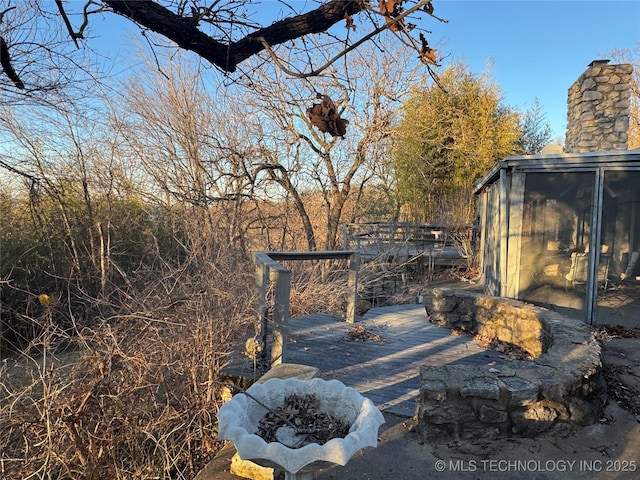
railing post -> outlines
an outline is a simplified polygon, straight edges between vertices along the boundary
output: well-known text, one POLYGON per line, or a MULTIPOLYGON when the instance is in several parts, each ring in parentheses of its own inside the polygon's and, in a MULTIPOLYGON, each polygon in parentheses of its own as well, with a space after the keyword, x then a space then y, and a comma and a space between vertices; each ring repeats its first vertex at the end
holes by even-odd
POLYGON ((358 276, 360 259, 358 252, 354 252, 349 257, 349 272, 348 283, 350 294, 347 302, 346 323, 355 323, 358 292, 358 276))
POLYGON ((343 247, 344 250, 348 250, 350 248, 349 243, 350 235, 350 231, 349 224, 346 223, 342 225, 343 247))
POLYGON ((259 355, 262 360, 266 360, 268 327, 268 317, 267 319, 268 306, 266 302, 266 295, 269 278, 269 266, 261 261, 254 257, 256 265, 255 281, 258 292, 257 306, 259 318, 256 330, 256 334, 259 340, 261 349, 259 355))
POLYGON ((349 259, 349 275, 348 284, 350 292, 347 304, 346 321, 354 324, 356 317, 356 309, 359 262, 359 253, 351 251, 328 251, 326 252, 258 252, 254 254, 254 260, 256 264, 255 280, 258 291, 259 326, 256 330, 262 347, 262 359, 266 360, 267 344, 268 308, 266 295, 269 282, 275 282, 272 317, 273 322, 270 367, 283 363, 287 361, 287 349, 289 338, 289 327, 288 323, 290 306, 291 271, 276 263, 281 260, 349 259))
POLYGON ((289 339, 288 324, 290 301, 291 270, 277 269, 275 272, 275 295, 273 313, 273 339, 271 353, 271 367, 277 365, 286 361, 286 352, 289 339))

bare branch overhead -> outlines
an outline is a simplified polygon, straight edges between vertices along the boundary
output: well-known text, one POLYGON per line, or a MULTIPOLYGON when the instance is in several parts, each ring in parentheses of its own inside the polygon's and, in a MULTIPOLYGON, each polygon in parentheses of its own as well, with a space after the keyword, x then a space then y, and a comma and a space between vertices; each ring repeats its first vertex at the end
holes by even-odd
POLYGON ((17 88, 22 89, 26 88, 24 84, 16 72, 13 66, 9 49, 8 45, 4 38, 0 36, 0 63, 3 71, 6 75, 14 84, 17 88))
MULTIPOLYGON (((259 0, 119 0, 85 0, 78 2, 55 0, 52 7, 39 0, 22 0, 19 7, 10 7, 0 14, 0 35, 3 39, 3 73, 0 77, 0 88, 10 92, 21 85, 26 85, 29 92, 50 91, 75 82, 74 74, 84 68, 88 77, 95 77, 87 66, 91 63, 91 38, 84 33, 92 33, 90 17, 100 12, 107 18, 114 13, 136 24, 144 35, 153 32, 177 48, 192 52, 225 73, 236 72, 244 61, 263 52, 281 69, 299 78, 317 76, 345 55, 386 30, 391 31, 398 41, 414 49, 431 73, 430 65, 437 65, 438 55, 428 44, 426 36, 429 32, 417 21, 425 17, 443 21, 434 15, 432 0, 321 0, 288 4, 284 1, 278 2, 283 12, 265 8, 259 0), (316 43, 318 55, 310 55, 305 38, 320 34, 321 41, 316 43), (363 33, 353 39, 359 22, 365 25, 363 33), (54 81, 46 81, 49 76, 41 73, 55 71, 54 81), (322 65, 311 65, 312 56, 322 65), (79 48, 81 39, 89 48, 79 48)), ((152 48, 158 44, 150 41, 152 48)))
POLYGON ((193 52, 225 71, 234 72, 239 63, 264 50, 264 46, 259 38, 263 38, 269 45, 274 46, 311 34, 323 32, 349 16, 356 14, 368 7, 364 0, 331 0, 312 11, 276 22, 269 26, 258 30, 237 41, 226 44, 214 39, 199 29, 197 19, 180 16, 152 0, 103 0, 115 12, 122 15, 151 30, 162 35, 176 43, 179 47, 193 52))

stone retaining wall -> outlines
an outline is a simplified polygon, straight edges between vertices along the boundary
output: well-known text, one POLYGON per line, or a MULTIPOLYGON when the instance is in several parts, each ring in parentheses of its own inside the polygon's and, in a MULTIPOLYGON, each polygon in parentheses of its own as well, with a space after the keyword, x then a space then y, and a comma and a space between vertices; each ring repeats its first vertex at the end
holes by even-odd
POLYGON ((606 398, 606 387, 601 372, 601 346, 594 337, 591 327, 579 321, 545 309, 514 300, 487 296, 467 291, 457 291, 446 289, 434 289, 424 303, 431 322, 444 326, 464 329, 516 345, 537 357, 531 361, 506 361, 502 364, 476 367, 465 365, 422 366, 420 370, 420 393, 416 410, 418 429, 424 440, 435 443, 459 439, 493 438, 505 435, 535 436, 544 432, 563 434, 570 432, 577 426, 592 424, 600 418, 606 398))

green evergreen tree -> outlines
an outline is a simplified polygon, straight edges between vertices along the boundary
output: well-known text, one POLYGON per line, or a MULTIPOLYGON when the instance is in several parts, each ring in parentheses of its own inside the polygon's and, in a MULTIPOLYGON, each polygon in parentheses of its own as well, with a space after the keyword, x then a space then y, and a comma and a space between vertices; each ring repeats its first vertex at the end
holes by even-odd
POLYGON ((533 106, 523 115, 521 125, 521 136, 520 143, 523 153, 527 155, 539 154, 543 147, 547 145, 551 142, 553 134, 551 127, 541 106, 538 99, 535 98, 533 106))
POLYGON ((472 73, 465 64, 457 63, 446 68, 440 78, 440 86, 433 85, 425 89, 415 91, 404 105, 404 117, 394 132, 394 163, 400 201, 406 206, 410 220, 450 222, 458 224, 467 223, 473 219, 473 199, 471 193, 474 181, 484 175, 493 164, 507 156, 517 153, 520 136, 519 117, 516 112, 502 103, 503 98, 498 86, 491 82, 487 73, 479 76, 472 73))

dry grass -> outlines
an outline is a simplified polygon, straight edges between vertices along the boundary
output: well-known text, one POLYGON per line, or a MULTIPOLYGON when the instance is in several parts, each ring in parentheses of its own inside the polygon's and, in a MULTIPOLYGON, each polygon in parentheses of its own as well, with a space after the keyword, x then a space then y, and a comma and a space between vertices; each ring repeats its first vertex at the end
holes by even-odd
MULTIPOLYGON (((44 307, 40 316, 29 319, 38 335, 20 352, 0 364, 0 478, 15 479, 192 479, 218 450, 216 413, 221 402, 220 373, 233 341, 252 329, 256 320, 253 264, 246 259, 217 257, 216 264, 205 261, 201 258, 152 281, 132 281, 123 286, 116 297, 124 299, 122 304, 102 305, 101 314, 81 326, 76 324, 60 302, 44 307), (72 328, 61 329, 60 324, 72 324, 72 328)), ((348 292, 346 262, 292 262, 293 280, 291 303, 293 316, 316 312, 344 314, 348 292)))
POLYGON ((0 372, 0 477, 10 479, 191 479, 218 449, 215 415, 220 402, 218 376, 234 336, 247 329, 253 318, 252 273, 238 274, 239 264, 231 262, 235 267, 233 275, 218 265, 203 269, 196 275, 180 274, 178 289, 175 276, 164 278, 164 286, 172 285, 170 297, 180 299, 160 301, 148 292, 140 292, 149 307, 96 319, 93 326, 63 331, 52 320, 56 304, 45 310, 41 317, 33 319, 41 333, 20 353, 3 361, 0 372))

